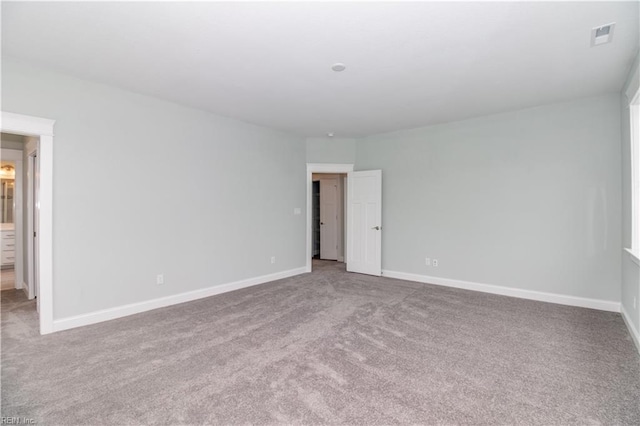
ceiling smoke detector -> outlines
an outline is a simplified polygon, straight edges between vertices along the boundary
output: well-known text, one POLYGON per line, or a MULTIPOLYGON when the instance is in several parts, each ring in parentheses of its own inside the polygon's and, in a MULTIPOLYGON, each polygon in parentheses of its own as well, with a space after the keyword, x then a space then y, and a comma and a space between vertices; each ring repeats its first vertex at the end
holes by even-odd
POLYGON ((334 72, 341 72, 345 70, 346 69, 346 65, 342 63, 336 63, 332 65, 331 68, 334 72))
POLYGON ((616 22, 597 27, 591 29, 591 46, 592 47, 608 43, 612 41, 613 34, 614 32, 615 23, 616 22))

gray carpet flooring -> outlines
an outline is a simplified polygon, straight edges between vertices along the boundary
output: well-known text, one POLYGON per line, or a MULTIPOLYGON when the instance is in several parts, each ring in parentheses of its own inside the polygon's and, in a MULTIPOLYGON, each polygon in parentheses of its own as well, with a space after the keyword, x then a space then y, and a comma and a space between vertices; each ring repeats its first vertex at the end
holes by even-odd
POLYGON ((389 279, 346 273, 340 263, 315 261, 313 273, 142 314, 45 336, 38 336, 34 305, 18 292, 2 292, 2 416, 32 417, 39 424, 64 425, 182 424, 547 424, 640 424, 640 359, 619 314, 531 301, 389 279))

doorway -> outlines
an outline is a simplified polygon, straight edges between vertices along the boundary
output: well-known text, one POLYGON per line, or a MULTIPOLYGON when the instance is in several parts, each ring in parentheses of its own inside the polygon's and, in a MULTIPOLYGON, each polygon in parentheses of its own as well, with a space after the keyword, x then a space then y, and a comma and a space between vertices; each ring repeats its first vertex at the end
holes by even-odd
POLYGON ((37 154, 39 141, 38 137, 11 134, 2 132, 1 136, 2 150, 2 158, 0 170, 2 195, 1 199, 0 224, 2 235, 2 262, 0 268, 3 291, 14 290, 25 295, 2 293, 3 297, 8 297, 17 302, 22 296, 26 300, 32 300, 37 297, 38 257, 37 244, 38 210, 38 171, 37 154))
POLYGON ((382 170, 373 170, 353 172, 353 164, 321 164, 307 163, 307 229, 306 272, 312 272, 313 244, 313 177, 314 173, 323 174, 347 174, 344 201, 347 213, 344 223, 344 233, 346 237, 344 244, 344 259, 347 271, 378 276, 382 275, 382 247, 381 243, 382 225, 382 170))
POLYGON ((1 202, 0 207, 0 230, 2 237, 0 275, 1 287, 3 291, 8 290, 21 289, 23 281, 23 197, 23 137, 2 132, 2 145, 0 167, 1 202))
MULTIPOLYGON (((346 174, 353 171, 353 164, 319 164, 307 163, 307 234, 306 269, 307 273, 312 271, 312 260, 315 255, 316 244, 320 243, 320 227, 323 226, 318 223, 315 233, 318 243, 314 241, 314 219, 313 215, 314 181, 314 175, 316 175, 318 184, 318 194, 320 190, 320 177, 327 178, 340 177, 344 182, 344 190, 340 197, 342 216, 342 234, 346 236, 346 217, 344 213, 345 208, 344 197, 347 185, 346 174)), ((346 247, 345 238, 341 239, 341 249, 338 249, 338 253, 335 260, 345 262, 344 253, 346 253, 346 247)), ((340 214, 338 214, 338 220, 335 222, 339 222, 340 214)), ((336 242, 341 237, 336 236, 336 242)), ((318 249, 321 250, 321 243, 318 249)))
POLYGON ((312 251, 314 259, 329 260, 344 262, 345 254, 345 206, 346 184, 347 174, 314 173, 312 176, 313 194, 312 219, 312 251))
POLYGON ((34 287, 33 295, 37 294, 38 317, 41 334, 47 334, 56 331, 53 316, 53 237, 53 214, 52 210, 53 202, 53 131, 54 121, 47 119, 6 112, 2 112, 1 132, 24 136, 32 141, 37 151, 37 167, 33 174, 37 189, 37 202, 34 207, 37 212, 34 219, 37 232, 37 241, 33 252, 36 256, 33 263, 36 273, 37 291, 34 287))

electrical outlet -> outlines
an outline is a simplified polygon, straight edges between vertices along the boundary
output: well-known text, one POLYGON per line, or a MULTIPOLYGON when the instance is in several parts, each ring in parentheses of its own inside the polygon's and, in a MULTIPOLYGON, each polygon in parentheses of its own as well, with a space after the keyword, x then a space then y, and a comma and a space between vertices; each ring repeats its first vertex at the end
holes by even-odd
POLYGON ((427 266, 431 266, 431 259, 428 257, 426 257, 425 260, 425 265, 427 266))
POLYGON ((162 274, 158 274, 157 277, 156 282, 157 280, 157 285, 161 285, 164 284, 164 275, 162 274))
POLYGON ((433 259, 432 261, 432 265, 435 267, 438 267, 438 259, 433 259))
POLYGON ((271 264, 275 264, 276 262, 276 258, 277 257, 273 256, 271 258, 271 264))

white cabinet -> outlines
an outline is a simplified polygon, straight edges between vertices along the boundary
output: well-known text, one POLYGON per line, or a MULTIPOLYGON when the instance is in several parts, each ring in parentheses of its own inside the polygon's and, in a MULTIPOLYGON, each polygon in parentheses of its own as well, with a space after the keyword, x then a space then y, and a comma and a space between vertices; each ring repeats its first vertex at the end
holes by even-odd
POLYGON ((2 230, 1 233, 2 237, 1 248, 1 265, 4 266, 14 265, 15 261, 15 230, 2 230))

